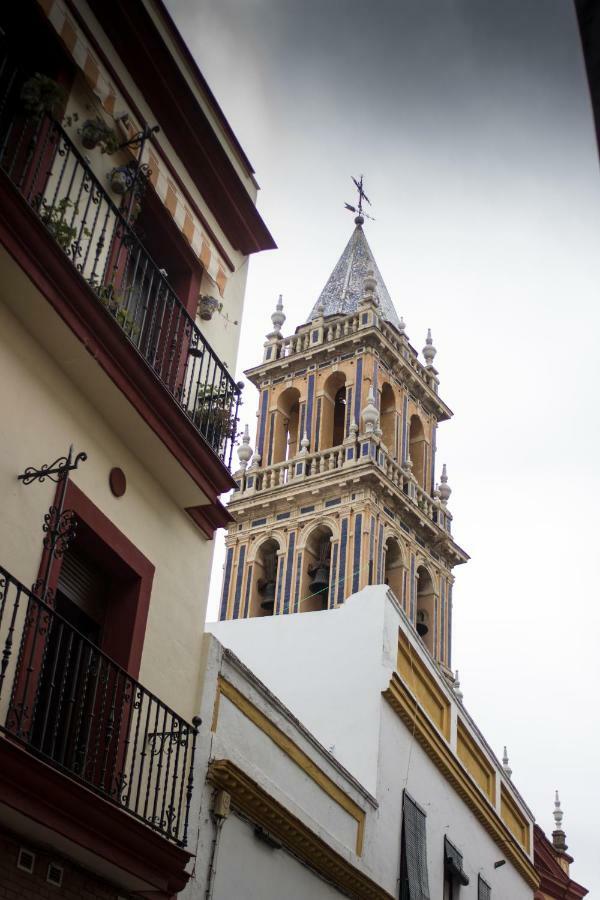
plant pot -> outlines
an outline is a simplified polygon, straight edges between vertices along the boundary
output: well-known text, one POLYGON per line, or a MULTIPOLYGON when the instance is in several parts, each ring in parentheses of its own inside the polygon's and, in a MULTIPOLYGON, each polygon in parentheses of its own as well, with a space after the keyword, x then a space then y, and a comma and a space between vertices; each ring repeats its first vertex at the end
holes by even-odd
POLYGON ((134 176, 132 170, 127 166, 122 166, 113 169, 109 175, 111 190, 115 193, 122 196, 133 186, 134 176))
POLYGON ((85 149, 92 150, 96 148, 103 136, 104 132, 97 123, 92 120, 88 120, 81 126, 81 142, 85 149))
POLYGON ((219 309, 220 305, 219 301, 214 297, 207 295, 201 295, 199 299, 199 304, 198 309, 199 315, 202 320, 211 320, 215 312, 219 309))

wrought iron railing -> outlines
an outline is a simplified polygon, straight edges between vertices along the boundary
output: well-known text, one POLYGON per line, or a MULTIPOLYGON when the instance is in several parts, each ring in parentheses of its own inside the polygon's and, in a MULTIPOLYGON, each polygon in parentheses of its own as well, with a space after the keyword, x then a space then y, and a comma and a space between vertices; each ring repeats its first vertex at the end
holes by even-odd
POLYGON ((189 812, 193 788, 193 771, 197 726, 188 723, 129 675, 65 619, 0 567, 0 729, 8 739, 22 743, 28 750, 179 845, 186 846, 189 812))
POLYGON ((33 210, 92 291, 90 300, 101 304, 205 440, 226 466, 231 464, 241 392, 223 362, 217 356, 169 284, 165 271, 153 260, 140 239, 130 218, 138 200, 127 194, 120 210, 61 125, 48 115, 31 115, 24 112, 21 94, 23 75, 4 58, 0 47, 0 168, 33 210))

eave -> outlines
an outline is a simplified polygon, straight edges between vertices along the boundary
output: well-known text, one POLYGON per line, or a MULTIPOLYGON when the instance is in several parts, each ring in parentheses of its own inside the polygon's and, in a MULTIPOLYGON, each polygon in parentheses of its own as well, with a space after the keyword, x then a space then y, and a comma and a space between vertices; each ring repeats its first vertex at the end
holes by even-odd
POLYGON ((123 3, 118 0, 91 0, 90 8, 140 90, 151 84, 150 104, 163 131, 226 234, 232 246, 245 255, 277 247, 211 123, 199 104, 187 79, 165 42, 144 4, 138 0, 123 3))

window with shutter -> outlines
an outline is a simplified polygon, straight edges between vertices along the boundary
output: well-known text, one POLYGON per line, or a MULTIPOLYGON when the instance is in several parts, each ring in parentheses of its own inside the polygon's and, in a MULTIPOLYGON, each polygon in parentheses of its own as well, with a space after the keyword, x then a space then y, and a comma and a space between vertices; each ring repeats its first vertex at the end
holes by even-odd
POLYGON ((430 900, 427 863, 426 830, 426 815, 405 790, 403 798, 403 818, 401 844, 400 900, 430 900))
POLYGON ((444 839, 444 864, 445 880, 448 884, 448 889, 446 892, 448 896, 448 900, 453 900, 458 897, 458 890, 460 885, 465 886, 469 884, 469 879, 463 868, 463 857, 461 853, 453 843, 446 836, 444 839))
POLYGON ((489 884, 479 874, 478 883, 478 900, 491 900, 491 888, 489 884))

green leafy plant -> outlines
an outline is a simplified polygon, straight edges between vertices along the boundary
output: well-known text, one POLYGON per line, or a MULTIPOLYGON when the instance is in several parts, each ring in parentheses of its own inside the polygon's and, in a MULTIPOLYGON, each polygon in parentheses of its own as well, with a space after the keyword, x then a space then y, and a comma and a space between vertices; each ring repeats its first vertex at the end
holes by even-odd
POLYGON ((22 87, 20 96, 25 112, 32 116, 39 117, 45 113, 55 116, 59 114, 66 101, 66 93, 63 87, 47 75, 38 72, 25 81, 22 87))
MULTIPOLYGON (((78 215, 79 209, 69 198, 64 198, 56 204, 49 204, 43 199, 41 203, 40 219, 59 245, 64 251, 74 253, 78 251, 76 238, 78 233, 78 226, 73 223, 73 218, 78 215), (66 220, 69 215, 72 222, 66 220)), ((91 232, 84 226, 80 231, 81 236, 90 238, 91 232)))
POLYGON ((237 420, 232 412, 232 398, 231 394, 212 386, 203 386, 198 389, 195 407, 192 418, 195 425, 212 446, 222 445, 227 439, 233 439, 235 435, 237 420))
POLYGON ((130 338, 134 339, 139 335, 140 329, 132 314, 127 308, 127 304, 122 294, 117 291, 112 283, 107 285, 92 284, 92 285, 100 301, 117 321, 121 328, 130 338))
POLYGON ((86 149, 91 150, 99 146, 102 153, 111 155, 119 149, 120 143, 117 134, 98 117, 94 119, 87 119, 79 129, 83 145, 86 149))

